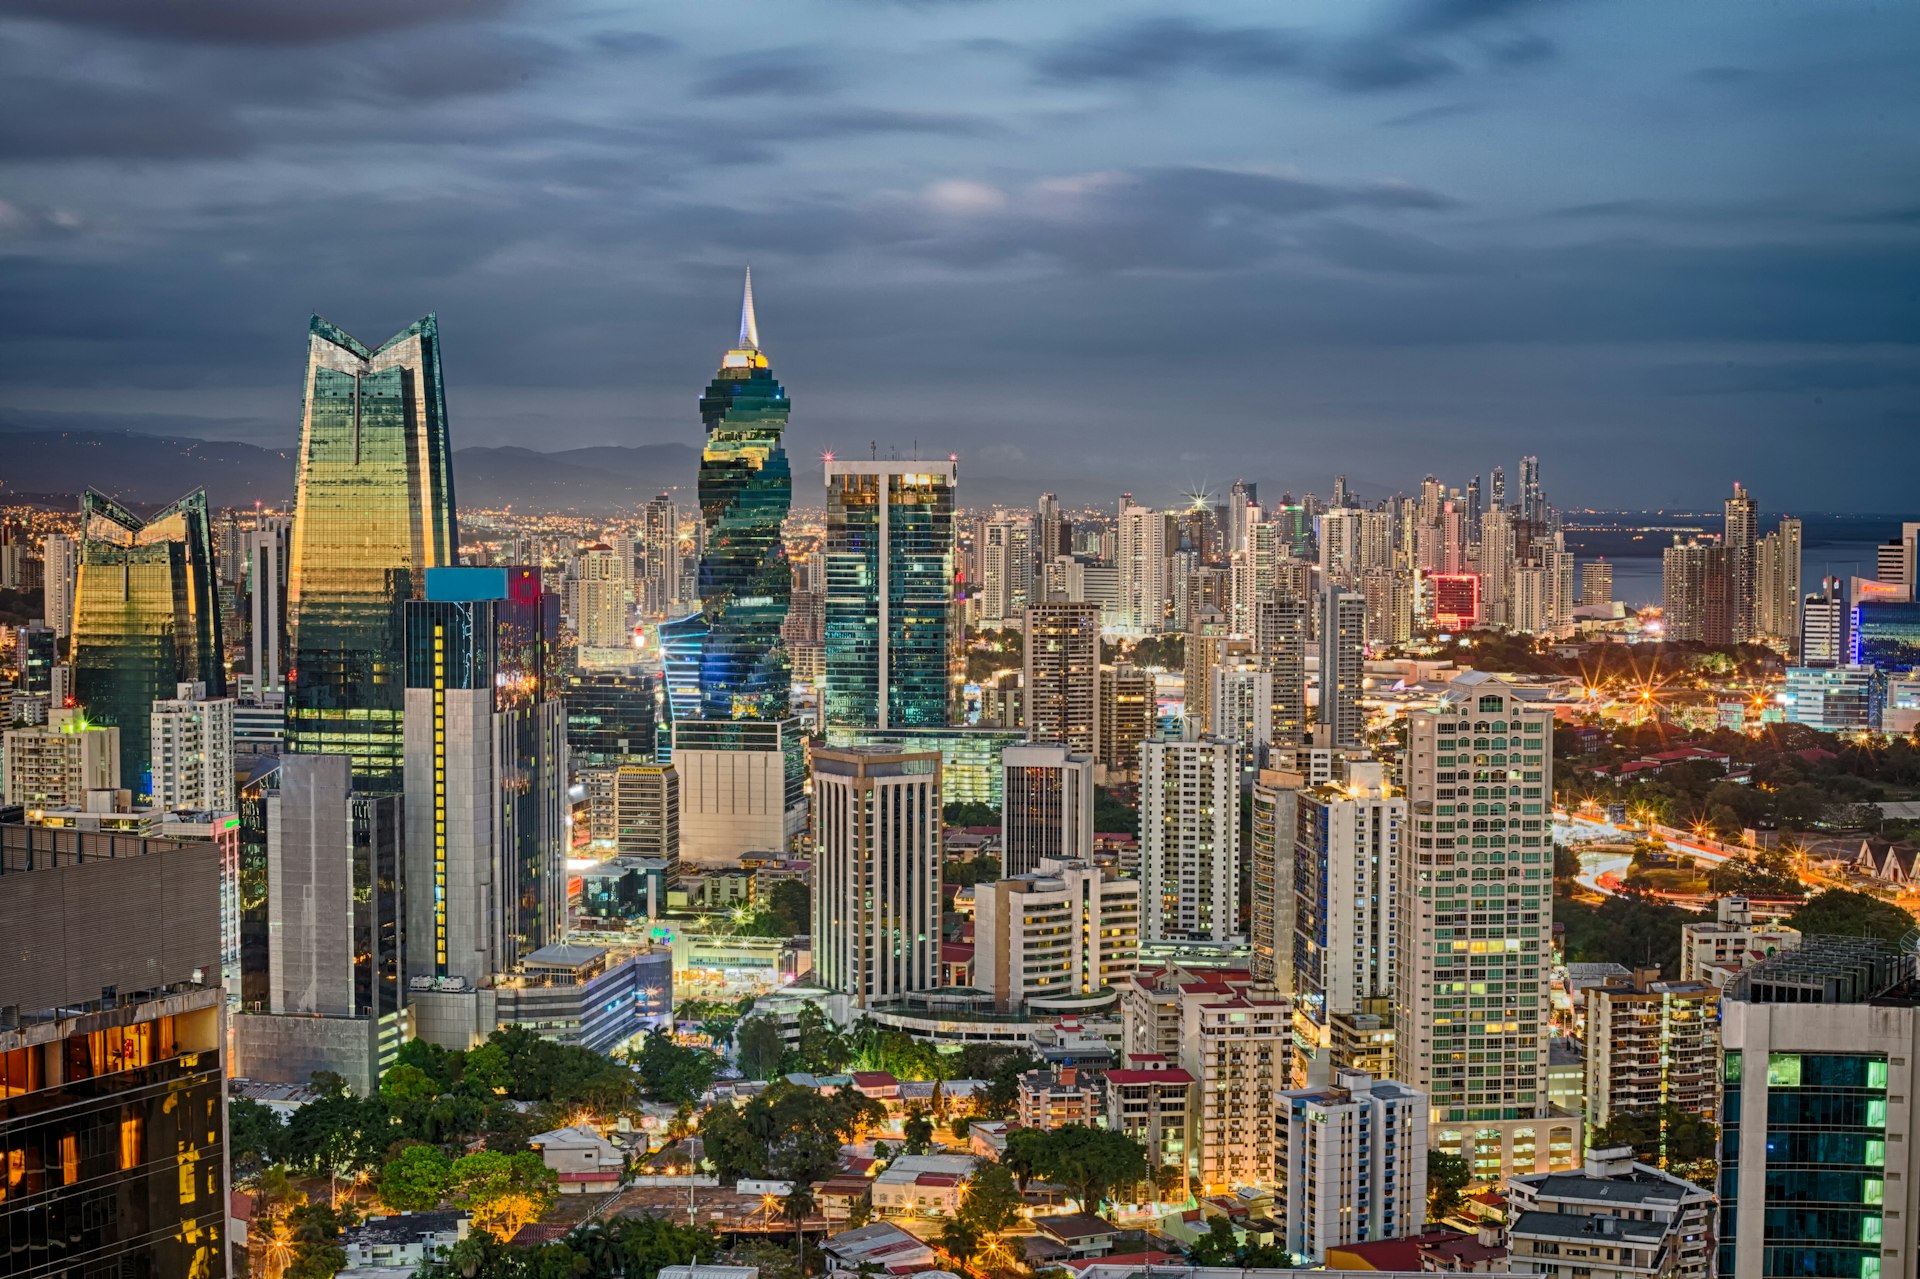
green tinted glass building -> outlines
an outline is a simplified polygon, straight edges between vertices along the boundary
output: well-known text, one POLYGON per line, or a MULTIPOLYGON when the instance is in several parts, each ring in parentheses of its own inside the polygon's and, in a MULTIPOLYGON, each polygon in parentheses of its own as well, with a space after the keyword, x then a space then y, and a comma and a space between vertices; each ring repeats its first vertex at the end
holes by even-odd
POLYGON ((954 505, 957 466, 954 461, 834 460, 826 461, 827 511, 824 552, 824 712, 828 725, 871 728, 942 726, 947 723, 954 652, 960 637, 953 599, 954 505))
POLYGON ((707 539, 698 570, 701 612, 660 628, 671 708, 675 718, 781 720, 791 714, 791 669, 781 634, 791 595, 791 574, 781 529, 791 506, 791 473, 782 441, 791 405, 759 345, 749 274, 744 295, 738 345, 728 353, 698 404, 707 435, 697 482, 707 539))
POLYGON ((458 542, 436 317, 430 314, 372 350, 316 315, 311 323, 288 593, 293 668, 288 677, 287 751, 350 755, 359 788, 398 788, 402 766, 404 604, 422 595, 426 569, 455 564, 458 542))
POLYGON ((121 785, 139 797, 150 796, 150 715, 153 701, 174 696, 179 682, 204 682, 210 696, 225 696, 223 649, 208 510, 204 490, 192 493, 144 520, 105 496, 88 489, 81 501, 83 525, 71 644, 75 694, 92 722, 120 728, 121 785))

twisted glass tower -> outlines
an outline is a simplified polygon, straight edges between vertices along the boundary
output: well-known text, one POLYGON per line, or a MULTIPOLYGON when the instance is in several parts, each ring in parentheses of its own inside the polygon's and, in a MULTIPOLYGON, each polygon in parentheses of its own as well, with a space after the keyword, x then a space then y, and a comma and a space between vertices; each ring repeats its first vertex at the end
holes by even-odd
POLYGON ((287 751, 350 755, 357 787, 389 790, 400 785, 403 755, 404 603, 422 597, 426 570, 455 564, 458 544, 436 316, 429 314, 372 350, 317 315, 311 321, 288 594, 293 669, 288 676, 287 751))
POLYGON ((153 701, 173 697, 180 682, 202 682, 211 696, 225 696, 224 655, 213 565, 212 537, 205 492, 199 489, 144 520, 100 493, 89 489, 82 497, 83 528, 72 637, 75 694, 92 722, 120 728, 121 785, 139 797, 150 795, 150 714, 153 701))
POLYGON ((699 405, 707 436, 699 472, 698 493, 707 534, 698 574, 701 611, 660 628, 670 703, 675 720, 785 720, 790 714, 790 663, 780 635, 791 595, 791 574, 781 531, 791 503, 791 473, 782 442, 791 404, 759 346, 749 272, 744 293, 738 345, 727 353, 699 405))

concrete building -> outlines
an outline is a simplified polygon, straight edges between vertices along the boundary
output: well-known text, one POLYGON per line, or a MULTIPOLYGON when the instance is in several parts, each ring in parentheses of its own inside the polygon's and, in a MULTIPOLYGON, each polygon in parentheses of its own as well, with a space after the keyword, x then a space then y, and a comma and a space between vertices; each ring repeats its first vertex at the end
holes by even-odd
POLYGON ((631 630, 628 624, 628 600, 631 589, 632 560, 623 558, 604 542, 585 547, 579 558, 577 578, 568 584, 572 589, 569 612, 578 641, 581 664, 587 666, 631 664, 634 656, 631 630))
POLYGON ((1830 733, 1857 733, 1878 728, 1885 694, 1885 679, 1881 672, 1870 666, 1841 664, 1831 667, 1787 667, 1784 691, 1780 695, 1784 720, 1830 733))
POLYGON ((1099 678, 1100 721, 1096 759, 1101 779, 1109 783, 1137 779, 1140 761, 1139 748, 1155 732, 1156 712, 1155 682, 1151 674, 1130 664, 1102 668, 1099 678))
POLYGON ((205 684, 181 683, 173 699, 157 700, 152 704, 150 756, 152 768, 153 806, 164 811, 185 810, 233 811, 236 807, 235 760, 235 698, 207 696, 205 684))
POLYGON ((1306 651, 1310 619, 1308 607, 1301 597, 1283 593, 1260 603, 1255 607, 1253 656, 1256 666, 1270 676, 1269 757, 1261 762, 1264 767, 1286 769, 1297 766, 1292 756, 1305 746, 1307 738, 1306 679, 1306 651))
POLYGON ((211 843, 93 835, 0 823, 0 1100, 1 1236, 9 1275, 226 1275, 228 1185, 225 1114, 226 1039, 219 969, 219 854, 211 843))
POLYGON ((1095 761, 1091 755, 1076 753, 1064 744, 1009 746, 1002 755, 1002 868, 1009 877, 1033 871, 1045 860, 1081 860, 1091 858, 1094 848, 1095 761))
POLYGON ((289 660, 288 629, 288 578, 293 519, 286 516, 261 516, 254 529, 244 532, 241 539, 245 565, 249 615, 249 652, 255 704, 281 706, 284 701, 289 660))
POLYGON ((939 967, 943 824, 940 756, 931 752, 896 752, 881 748, 816 748, 813 752, 814 797, 814 983, 849 995, 855 1007, 936 987, 939 967))
POLYGON ((73 538, 60 534, 50 534, 42 542, 43 572, 43 615, 46 625, 51 628, 57 637, 65 638, 71 635, 80 553, 80 546, 73 538))
POLYGON ((610 800, 614 845, 619 855, 655 859, 665 863, 668 882, 678 878, 680 858, 680 821, 681 805, 676 768, 672 765, 624 765, 612 771, 610 800))
POLYGON ((81 710, 53 708, 45 725, 10 729, 4 735, 6 802, 34 809, 82 808, 89 791, 117 789, 120 779, 119 728, 91 725, 81 710))
POLYGON ((1129 494, 1123 498, 1119 512, 1116 561, 1119 570, 1120 628, 1136 634, 1156 634, 1166 629, 1166 615, 1170 592, 1169 553, 1178 540, 1169 537, 1170 515, 1133 503, 1129 494))
POLYGON ((1431 1096, 1432 1146, 1469 1157, 1478 1184, 1497 1184, 1513 1174, 1573 1166, 1579 1121, 1553 1114, 1547 1096, 1552 858, 1549 803, 1552 792, 1551 710, 1525 702, 1515 685, 1477 671, 1454 679, 1434 707, 1410 712, 1406 775, 1411 829, 1405 838, 1397 895, 1400 922, 1396 1078, 1431 1096))
POLYGON ((1308 780, 1303 774, 1263 768, 1250 792, 1251 818, 1249 856, 1251 966, 1255 979, 1273 990, 1294 990, 1294 938, 1296 907, 1294 879, 1298 799, 1308 780))
POLYGON ((1424 1224, 1427 1198, 1427 1125, 1425 1096, 1416 1090, 1357 1071, 1335 1070, 1331 1086, 1293 1090, 1282 1094, 1278 1138, 1278 1176, 1285 1202, 1275 1204, 1285 1229, 1284 1249, 1317 1263, 1325 1260, 1328 1247, 1412 1235, 1424 1224))
POLYGON ((1723 1095, 1716 1275, 1727 1277, 1770 1274, 1913 1275, 1920 1264, 1920 1167, 1916 1167, 1914 1103, 1920 1096, 1920 1002, 1916 1002, 1914 957, 1894 944, 1859 938, 1806 937, 1800 947, 1746 969, 1725 990, 1722 1001, 1723 1095))
POLYGON ((672 726, 671 760, 678 776, 681 801, 680 831, 682 864, 709 867, 735 866, 744 854, 783 850, 805 827, 807 812, 805 788, 805 735, 797 719, 720 721, 676 720, 672 726))
POLYGON ((1715 919, 1683 923, 1679 975, 1682 982, 1707 981, 1717 986, 1724 984, 1724 975, 1800 945, 1801 933, 1778 922, 1756 923, 1746 897, 1722 897, 1715 903, 1715 919))
POLYGON ((1239 788, 1235 744, 1212 738, 1179 741, 1157 736, 1141 744, 1141 876, 1143 883, 1143 940, 1198 939, 1221 940, 1239 934, 1239 788))
POLYGON ((1359 702, 1364 675, 1365 639, 1365 597, 1336 587, 1329 587, 1323 595, 1319 632, 1319 696, 1317 744, 1337 749, 1361 747, 1364 718, 1359 702))
POLYGON ((1146 1150, 1149 1173, 1167 1165, 1181 1170, 1182 1186, 1169 1198, 1184 1203, 1192 1137, 1190 1121, 1193 1076, 1162 1053, 1127 1054, 1124 1067, 1109 1069, 1105 1075, 1106 1127, 1131 1137, 1146 1150))
MULTIPOLYGON (((1630 1147, 1589 1150, 1583 1171, 1516 1176, 1508 1183, 1508 1263, 1514 1274, 1553 1276, 1557 1279, 1707 1279, 1712 1261, 1713 1195, 1702 1187, 1633 1160, 1630 1147)), ((1755 1268, 1739 1275, 1809 1273, 1755 1268)))
POLYGON ((1021 1075, 1018 1086, 1017 1117, 1021 1127, 1048 1129, 1069 1125, 1095 1126, 1103 1111, 1101 1084, 1098 1079, 1069 1066, 1056 1069, 1031 1071, 1021 1075))
POLYGON ((1046 859, 1032 872, 976 887, 974 897, 974 985, 993 994, 995 1007, 1012 1012, 1031 1005, 1072 1011, 1103 995, 1109 999, 1123 976, 1137 969, 1141 906, 1141 882, 1116 878, 1087 862, 1046 859))
POLYGON ((1064 744, 1077 755, 1096 756, 1099 742, 1100 610, 1096 603, 1031 603, 1025 611, 1026 642, 1024 651, 1023 718, 1031 742, 1064 744))
POLYGON ((1801 627, 1799 632, 1797 653, 1799 665, 1810 668, 1834 668, 1851 663, 1854 649, 1853 616, 1845 583, 1837 578, 1823 578, 1818 592, 1806 595, 1801 602, 1801 627))
POLYGON ((1396 890, 1407 823, 1407 800, 1390 792, 1384 763, 1348 763, 1341 781, 1298 792, 1292 874, 1295 895, 1292 968, 1296 1021, 1306 1051, 1326 1056, 1332 1068, 1361 1068, 1342 1051, 1351 1047, 1352 1028, 1336 1036, 1335 1022, 1390 1005, 1397 987, 1400 900, 1396 890))
POLYGON ((1195 1078, 1194 1139, 1189 1164, 1192 1178, 1206 1194, 1243 1186, 1272 1186, 1278 1174, 1273 1141, 1282 1111, 1282 1094, 1291 1082, 1292 1046, 1291 1008, 1286 998, 1244 993, 1218 980, 1189 983, 1180 989, 1179 1065, 1195 1078))
POLYGON ((1594 1128, 1608 1125, 1617 1115, 1654 1112, 1669 1104, 1714 1122, 1718 1116, 1718 990, 1704 981, 1660 981, 1657 969, 1636 971, 1629 979, 1615 978, 1586 991, 1586 1051, 1585 1116, 1594 1128))

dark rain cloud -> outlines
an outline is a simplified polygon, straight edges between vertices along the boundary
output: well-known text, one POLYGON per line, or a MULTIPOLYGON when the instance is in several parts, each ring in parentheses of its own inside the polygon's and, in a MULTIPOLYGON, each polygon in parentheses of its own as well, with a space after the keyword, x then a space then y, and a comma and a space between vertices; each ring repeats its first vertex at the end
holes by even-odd
POLYGON ((157 41, 227 46, 279 47, 341 43, 379 34, 451 22, 471 21, 501 14, 513 8, 514 0, 333 0, 323 3, 282 3, 275 0, 11 0, 3 7, 6 15, 157 41))

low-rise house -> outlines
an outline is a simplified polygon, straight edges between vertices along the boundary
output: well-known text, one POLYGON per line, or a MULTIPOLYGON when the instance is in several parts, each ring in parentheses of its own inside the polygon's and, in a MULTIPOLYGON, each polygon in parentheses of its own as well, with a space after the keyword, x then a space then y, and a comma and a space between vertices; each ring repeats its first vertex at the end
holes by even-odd
POLYGON ((1057 1070, 1036 1070, 1021 1075, 1018 1087, 1018 1117, 1022 1126, 1050 1130, 1069 1124, 1092 1126, 1103 1112, 1101 1090, 1097 1079, 1082 1075, 1075 1067, 1063 1067, 1057 1070))
POLYGON ((1380 1271, 1398 1273, 1485 1274, 1509 1274, 1506 1248, 1500 1245, 1497 1228, 1484 1229, 1476 1235, 1437 1225, 1428 1225, 1419 1235, 1331 1246, 1326 1251, 1327 1269, 1342 1271, 1380 1271))
POLYGON ((1511 1217, 1506 1234, 1513 1267, 1519 1272, 1568 1279, 1646 1279, 1707 1275, 1711 1264, 1712 1193, 1699 1186, 1632 1159, 1632 1148, 1621 1146, 1588 1151, 1583 1172, 1537 1174, 1511 1177, 1508 1188, 1511 1217))
POLYGON ((853 1088, 870 1099, 890 1108, 896 1105, 900 1097, 901 1081, 888 1071, 854 1071, 851 1075, 853 1088))
POLYGON ((1004 1156, 1007 1148, 1008 1132, 1020 1125, 1008 1120, 973 1120, 967 1129, 970 1152, 978 1157, 997 1161, 1004 1156))
POLYGON ((1909 884, 1916 879, 1916 858, 1920 858, 1920 846, 1899 844, 1870 839, 1864 841, 1853 864, 1862 872, 1885 883, 1897 885, 1909 884))
POLYGON ((1111 1254, 1114 1241, 1121 1232, 1120 1228, 1100 1217, 1084 1213, 1034 1218, 1033 1225, 1038 1233, 1057 1242, 1067 1249, 1068 1255, 1076 1259, 1099 1257, 1111 1254))
POLYGON ((971 1155, 931 1154, 927 1155, 903 1155, 897 1158, 873 1182, 873 1208, 881 1214, 929 1216, 937 1214, 951 1216, 957 1214, 978 1161, 971 1155))
POLYGON ((406 1274, 422 1262, 442 1257, 471 1231, 468 1214, 456 1211, 435 1211, 370 1217, 343 1233, 341 1243, 349 1268, 385 1267, 406 1268, 406 1274))
POLYGON ((541 1155, 546 1166, 558 1175, 560 1192, 566 1194, 610 1192, 619 1189, 626 1166, 626 1154, 618 1145, 591 1128, 582 1125, 553 1130, 528 1138, 529 1147, 541 1155))
POLYGON ((838 1175, 814 1186, 816 1209, 830 1228, 844 1224, 863 1211, 871 1212, 873 1183, 867 1176, 851 1172, 838 1175))
POLYGON ((935 1264, 935 1253, 931 1246, 916 1236, 889 1222, 877 1222, 827 1237, 821 1246, 832 1272, 855 1272, 868 1263, 886 1273, 903 1274, 932 1268, 935 1264))

